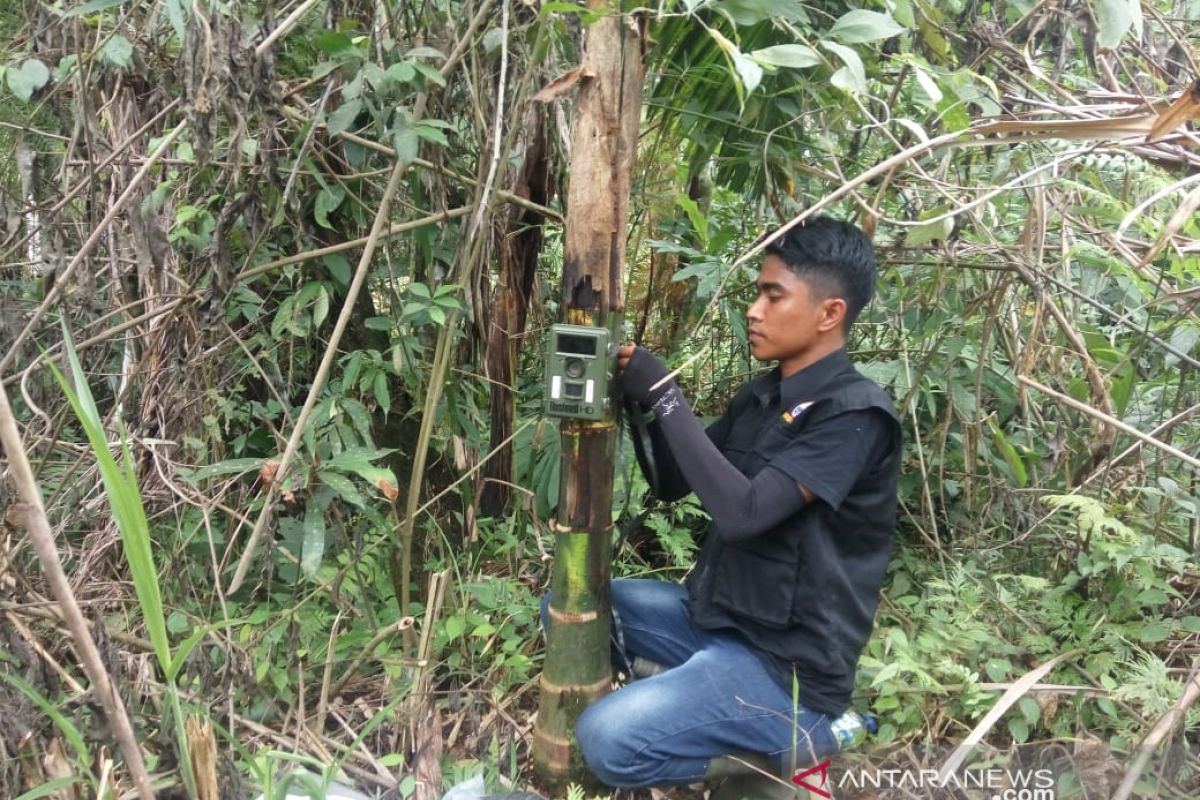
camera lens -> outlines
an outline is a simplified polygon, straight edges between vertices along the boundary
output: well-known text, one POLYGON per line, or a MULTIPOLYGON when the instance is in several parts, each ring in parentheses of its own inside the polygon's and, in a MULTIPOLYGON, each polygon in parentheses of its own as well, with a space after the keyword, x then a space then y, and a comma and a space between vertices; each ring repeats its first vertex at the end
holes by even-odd
POLYGON ((585 371, 585 365, 580 359, 568 359, 565 363, 565 371, 568 377, 577 379, 583 376, 585 371))

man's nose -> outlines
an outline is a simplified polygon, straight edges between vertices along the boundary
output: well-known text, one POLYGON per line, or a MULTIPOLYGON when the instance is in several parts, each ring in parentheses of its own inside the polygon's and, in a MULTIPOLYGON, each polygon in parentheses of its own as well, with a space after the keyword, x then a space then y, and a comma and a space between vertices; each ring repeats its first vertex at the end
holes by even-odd
POLYGON ((746 313, 748 320, 752 323, 759 322, 762 318, 761 307, 762 299, 760 298, 749 306, 746 313))

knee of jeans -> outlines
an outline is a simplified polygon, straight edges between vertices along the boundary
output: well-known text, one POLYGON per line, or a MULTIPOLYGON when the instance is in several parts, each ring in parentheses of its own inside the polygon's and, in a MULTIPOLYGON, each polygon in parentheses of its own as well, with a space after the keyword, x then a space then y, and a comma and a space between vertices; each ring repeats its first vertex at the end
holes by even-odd
POLYGON ((576 736, 581 755, 591 771, 605 785, 616 788, 635 787, 644 784, 645 764, 636 737, 632 736, 606 714, 600 704, 593 704, 582 713, 576 724, 576 736))

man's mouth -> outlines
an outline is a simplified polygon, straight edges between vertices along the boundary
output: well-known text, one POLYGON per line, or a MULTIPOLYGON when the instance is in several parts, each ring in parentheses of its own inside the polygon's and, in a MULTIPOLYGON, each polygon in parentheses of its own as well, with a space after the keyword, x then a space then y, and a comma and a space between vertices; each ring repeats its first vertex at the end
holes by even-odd
POLYGON ((762 333, 758 331, 752 330, 748 332, 748 340, 752 343, 763 339, 764 337, 762 333))

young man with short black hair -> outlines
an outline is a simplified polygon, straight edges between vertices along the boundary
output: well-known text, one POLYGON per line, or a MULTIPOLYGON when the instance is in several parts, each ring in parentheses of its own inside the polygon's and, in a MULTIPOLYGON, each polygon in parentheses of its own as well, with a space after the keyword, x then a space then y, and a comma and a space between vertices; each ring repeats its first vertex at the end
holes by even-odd
MULTIPOLYGON (((777 367, 742 386, 722 416, 705 431, 659 358, 632 344, 619 349, 620 386, 627 397, 654 411, 647 445, 636 450, 657 497, 673 501, 693 490, 713 519, 695 566, 682 585, 638 578, 611 582, 615 633, 636 673, 657 672, 601 699, 583 713, 575 730, 584 759, 605 784, 626 787, 684 784, 723 773, 733 755, 762 759, 783 778, 839 749, 862 718, 848 711, 858 657, 868 638, 892 545, 901 444, 899 419, 886 393, 851 367, 845 347, 850 326, 872 296, 876 274, 870 241, 853 225, 820 216, 770 242, 757 279, 758 296, 747 312, 750 349, 756 360, 778 362, 777 367)), ((738 789, 752 797, 771 797, 784 783, 738 789)))

